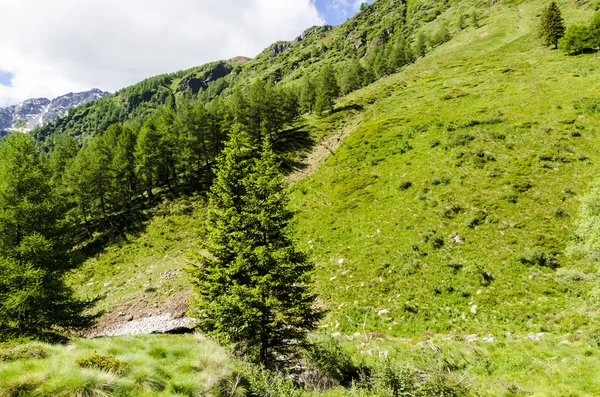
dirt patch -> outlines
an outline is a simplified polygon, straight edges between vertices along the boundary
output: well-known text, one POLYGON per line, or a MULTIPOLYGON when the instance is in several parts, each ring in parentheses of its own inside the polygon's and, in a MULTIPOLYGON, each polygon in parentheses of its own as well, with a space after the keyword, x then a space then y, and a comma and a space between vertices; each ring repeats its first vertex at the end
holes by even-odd
MULTIPOLYGON (((82 333, 83 337, 94 337, 101 336, 116 335, 115 330, 132 328, 126 325, 135 321, 144 320, 140 323, 138 328, 143 329, 150 330, 149 333, 156 332, 166 332, 170 331, 168 324, 171 320, 171 326, 175 327, 182 326, 186 323, 186 314, 189 308, 189 304, 191 291, 187 290, 179 293, 165 300, 159 301, 155 301, 150 297, 143 295, 114 309, 104 314, 93 328, 82 333), (151 326, 145 326, 143 322, 155 324, 157 329, 151 331, 151 326)), ((129 333, 117 333, 120 335, 125 335, 129 333)))
POLYGON ((352 120, 344 129, 333 132, 332 135, 323 141, 317 146, 301 160, 301 166, 295 171, 286 176, 286 181, 291 184, 295 183, 312 174, 322 165, 329 156, 335 153, 335 151, 340 145, 343 139, 359 126, 361 121, 356 121, 352 120))

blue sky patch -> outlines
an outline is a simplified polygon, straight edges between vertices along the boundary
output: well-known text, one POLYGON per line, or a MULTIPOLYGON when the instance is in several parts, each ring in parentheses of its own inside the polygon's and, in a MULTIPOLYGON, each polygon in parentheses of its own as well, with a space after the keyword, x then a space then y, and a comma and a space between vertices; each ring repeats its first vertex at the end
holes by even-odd
MULTIPOLYGON (((327 24, 332 25, 338 25, 344 22, 351 17, 355 15, 359 8, 362 1, 356 0, 315 0, 315 4, 321 16, 325 19, 327 24)), ((362 0, 368 3, 372 3, 375 0, 362 0)))
POLYGON ((11 81, 14 76, 12 73, 8 72, 4 72, 0 71, 0 85, 3 85, 7 87, 13 86, 11 84, 11 81))

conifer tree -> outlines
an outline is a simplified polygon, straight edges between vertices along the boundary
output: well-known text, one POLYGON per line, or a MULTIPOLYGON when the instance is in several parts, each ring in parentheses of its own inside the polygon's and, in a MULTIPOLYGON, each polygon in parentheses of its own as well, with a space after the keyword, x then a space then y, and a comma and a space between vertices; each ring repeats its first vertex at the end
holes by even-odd
POLYGON ((594 48, 599 49, 600 49, 600 11, 599 11, 595 13, 594 17, 593 17, 589 28, 591 37, 593 38, 593 42, 594 48))
POLYGON ((264 144, 260 158, 254 160, 242 142, 242 136, 236 126, 218 163, 215 181, 210 194, 211 211, 208 229, 210 242, 207 248, 210 255, 201 257, 198 264, 192 271, 197 296, 192 309, 195 316, 200 319, 199 326, 200 330, 216 337, 223 343, 233 344, 239 352, 254 361, 269 366, 276 366, 276 355, 291 353, 304 339, 307 332, 314 329, 322 313, 313 309, 314 296, 311 292, 309 274, 313 267, 304 255, 295 249, 290 227, 293 215, 289 209, 283 181, 268 140, 264 144))
POLYGON ((69 262, 66 252, 59 240, 57 222, 62 215, 62 206, 53 192, 47 168, 35 147, 34 141, 30 136, 22 134, 12 134, 0 144, 0 334, 9 333, 15 329, 22 334, 30 334, 49 329, 55 326, 66 327, 76 327, 88 325, 90 319, 80 315, 86 304, 74 298, 72 290, 65 284, 64 277, 69 268, 69 262))
POLYGON ((313 111, 316 100, 316 88, 314 82, 309 73, 306 73, 302 80, 300 89, 299 102, 300 108, 303 113, 309 113, 313 111))
POLYGON ((111 193, 113 204, 116 208, 120 209, 126 206, 130 206, 134 196, 137 192, 137 178, 135 170, 135 157, 136 137, 131 128, 118 125, 116 127, 112 126, 107 130, 106 135, 112 143, 112 161, 111 168, 113 173, 111 183, 111 193), (113 128, 115 136, 110 138, 111 132, 113 128))
POLYGON ((549 5, 542 13, 540 21, 539 35, 547 46, 552 45, 557 49, 559 41, 565 34, 565 27, 561 13, 559 8, 555 1, 552 1, 549 5))
POLYGON ((359 60, 354 58, 347 62, 344 68, 342 69, 341 74, 339 79, 340 83, 340 92, 342 95, 346 95, 362 87, 363 85, 365 72, 359 60))
POLYGON ((335 99, 339 96, 339 87, 334 70, 330 64, 326 64, 319 74, 316 86, 316 92, 315 111, 320 114, 322 114, 327 111, 332 111, 335 99))
POLYGON ((419 32, 417 36, 413 46, 413 50, 414 54, 418 57, 423 57, 426 55, 429 39, 427 35, 423 32, 419 32))
POLYGON ((395 43, 389 59, 389 68, 391 73, 395 73, 402 67, 409 64, 414 62, 414 55, 410 47, 404 38, 405 37, 400 36, 395 43))
POLYGON ((149 199, 153 198, 152 190, 156 185, 161 164, 160 144, 161 138, 159 131, 157 129, 153 120, 149 119, 142 127, 139 133, 136 144, 135 160, 136 164, 136 173, 139 180, 149 199))

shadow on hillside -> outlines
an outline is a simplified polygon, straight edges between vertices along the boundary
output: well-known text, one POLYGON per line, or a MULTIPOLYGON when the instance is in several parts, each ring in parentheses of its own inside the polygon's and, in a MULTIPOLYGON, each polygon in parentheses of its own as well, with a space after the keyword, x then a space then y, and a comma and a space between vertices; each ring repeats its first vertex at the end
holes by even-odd
POLYGON ((353 111, 358 111, 360 112, 364 110, 364 106, 357 104, 348 104, 348 105, 340 107, 334 108, 331 112, 331 114, 333 114, 341 112, 355 110, 353 111))
POLYGON ((149 221, 159 214, 157 210, 163 213, 159 206, 166 202, 171 202, 182 197, 191 197, 193 189, 187 186, 179 186, 178 189, 155 192, 152 201, 141 196, 136 199, 132 207, 126 210, 106 215, 87 224, 81 223, 74 228, 68 237, 70 239, 69 243, 73 248, 73 268, 77 268, 88 259, 98 255, 106 249, 109 245, 125 243, 145 232, 149 221))
POLYGON ((294 159, 300 155, 309 151, 312 150, 316 143, 310 135, 307 124, 279 132, 277 138, 273 145, 274 151, 282 158, 282 173, 287 174, 303 167, 306 165, 294 159))

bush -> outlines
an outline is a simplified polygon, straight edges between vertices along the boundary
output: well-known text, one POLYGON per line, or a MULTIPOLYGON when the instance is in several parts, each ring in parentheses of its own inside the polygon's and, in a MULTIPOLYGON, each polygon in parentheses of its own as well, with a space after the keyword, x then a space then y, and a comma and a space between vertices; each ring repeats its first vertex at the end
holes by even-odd
POLYGON ((591 343, 596 347, 600 347, 600 330, 595 330, 597 331, 592 332, 589 336, 591 343))
POLYGON ((581 110, 587 113, 594 114, 600 114, 600 97, 595 97, 593 98, 584 98, 579 100, 574 103, 574 108, 577 110, 581 110))
POLYGON ((242 382, 244 387, 248 393, 248 397, 299 397, 303 395, 302 390, 296 387, 291 379, 284 377, 281 373, 270 371, 258 365, 248 363, 244 363, 242 368, 243 378, 242 382))
POLYGON ((443 375, 436 374, 429 377, 425 382, 421 384, 417 392, 413 396, 422 397, 436 396, 451 397, 463 397, 468 395, 468 390, 459 384, 452 381, 443 375))
POLYGON ((559 47, 566 53, 571 55, 576 54, 580 54, 593 49, 596 47, 596 40, 593 36, 589 27, 582 25, 575 25, 568 28, 564 37, 560 40, 559 47))
POLYGON ((125 374, 129 369, 129 364, 124 361, 111 356, 106 356, 98 354, 93 354, 91 355, 77 360, 77 364, 81 367, 86 368, 92 368, 114 373, 120 376, 125 374))
POLYGON ((44 347, 37 345, 24 345, 20 346, 14 346, 2 347, 0 351, 0 361, 13 361, 21 359, 41 359, 46 358, 48 354, 44 347))
POLYGON ((412 187, 412 182, 408 181, 404 181, 399 185, 399 189, 402 190, 406 190, 412 187))
POLYGON ((536 247, 531 251, 520 257, 519 259, 521 263, 526 265, 535 266, 546 267, 554 269, 560 267, 560 265, 554 256, 554 255, 540 248, 536 247))
POLYGON ((389 360, 386 360, 376 368, 372 380, 374 388, 378 393, 386 396, 401 397, 410 397, 414 396, 417 389, 417 383, 414 371, 407 367, 396 364, 389 360))
POLYGON ((330 338, 322 338, 309 345, 306 350, 306 356, 307 366, 317 370, 324 374, 328 375, 341 384, 348 384, 354 379, 358 379, 358 368, 354 364, 349 354, 345 351, 337 340, 330 338))

